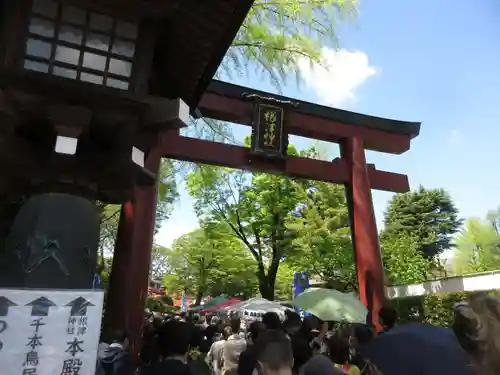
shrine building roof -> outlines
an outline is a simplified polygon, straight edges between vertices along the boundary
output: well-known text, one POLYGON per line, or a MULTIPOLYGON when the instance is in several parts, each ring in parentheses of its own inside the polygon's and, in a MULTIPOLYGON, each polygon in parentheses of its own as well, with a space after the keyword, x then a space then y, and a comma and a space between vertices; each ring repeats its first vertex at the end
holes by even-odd
MULTIPOLYGON (((201 1, 189 0, 177 0, 175 10, 169 12, 167 17, 161 21, 154 53, 153 64, 153 73, 150 80, 150 94, 172 98, 181 97, 190 107, 195 107, 202 94, 210 83, 253 3, 253 0, 205 0, 201 1)), ((160 0, 148 0, 158 4, 160 0)))

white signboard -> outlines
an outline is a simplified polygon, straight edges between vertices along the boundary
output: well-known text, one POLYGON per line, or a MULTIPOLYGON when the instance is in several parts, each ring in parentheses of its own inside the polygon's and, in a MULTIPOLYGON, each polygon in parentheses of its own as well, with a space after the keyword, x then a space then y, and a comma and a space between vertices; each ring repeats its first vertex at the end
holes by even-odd
POLYGON ((0 375, 95 375, 98 343, 100 334, 103 300, 103 291, 11 289, 0 289, 0 375))

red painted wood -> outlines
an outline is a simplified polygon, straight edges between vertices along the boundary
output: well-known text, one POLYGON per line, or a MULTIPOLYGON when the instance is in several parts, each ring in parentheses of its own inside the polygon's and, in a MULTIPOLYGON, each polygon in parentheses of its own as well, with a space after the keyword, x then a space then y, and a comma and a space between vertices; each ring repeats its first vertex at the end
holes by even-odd
POLYGON ((112 268, 111 272, 105 313, 103 323, 103 330, 107 339, 118 329, 123 329, 127 327, 127 308, 130 304, 126 284, 129 277, 132 248, 131 249, 134 224, 134 215, 135 205, 129 201, 122 205, 117 236, 115 243, 112 268))
MULTIPOLYGON (((141 344, 144 315, 144 307, 148 292, 149 271, 156 213, 157 193, 157 185, 142 187, 134 187, 133 200, 123 204, 115 248, 114 257, 104 323, 104 329, 106 333, 111 334, 118 329, 125 329, 130 336, 132 348, 135 354, 138 355, 141 344)), ((146 168, 153 172, 158 173, 161 156, 158 152, 153 150, 146 159, 146 168)))
MULTIPOLYGON (((292 156, 287 156, 282 164, 264 160, 250 160, 249 148, 173 135, 167 132, 161 138, 159 151, 163 156, 175 159, 207 164, 216 165, 255 172, 276 173, 283 173, 289 176, 313 180, 342 184, 347 183, 349 179, 349 174, 347 166, 344 160, 337 158, 331 162, 292 156)), ((376 170, 374 166, 370 165, 369 175, 372 183, 370 188, 393 192, 405 192, 409 190, 408 179, 406 175, 376 170)))
MULTIPOLYGON (((149 273, 155 223, 157 198, 157 183, 153 186, 147 187, 136 187, 134 193, 135 216, 131 246, 130 266, 127 278, 127 296, 128 302, 127 309, 127 329, 130 335, 132 348, 133 352, 138 356, 142 340, 142 332, 144 320, 144 308, 148 292, 149 273)), ((154 148, 149 154, 146 161, 146 168, 158 175, 161 158, 161 156, 154 148)))
POLYGON ((367 307, 372 321, 379 329, 378 313, 383 304, 385 298, 384 287, 384 274, 379 245, 378 234, 370 186, 369 168, 366 163, 363 141, 360 137, 344 140, 341 145, 342 155, 346 160, 349 166, 350 178, 346 187, 348 191, 347 195, 350 201, 351 227, 355 256, 360 299, 367 307))
MULTIPOLYGON (((287 128, 290 134, 326 141, 339 143, 344 139, 356 136, 362 138, 366 149, 395 154, 401 154, 410 149, 410 136, 381 131, 364 127, 334 121, 319 117, 299 113, 293 110, 288 110, 286 115, 287 117, 287 128)), ((253 119, 253 102, 241 99, 231 98, 218 95, 214 93, 206 92, 202 97, 198 107, 204 116, 215 119, 245 125, 250 125, 253 119)))

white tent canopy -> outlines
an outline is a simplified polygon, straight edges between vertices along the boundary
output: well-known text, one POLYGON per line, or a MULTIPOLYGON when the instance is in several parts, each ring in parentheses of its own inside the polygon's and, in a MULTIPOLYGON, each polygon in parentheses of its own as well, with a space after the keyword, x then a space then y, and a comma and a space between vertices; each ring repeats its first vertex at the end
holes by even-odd
POLYGON ((282 305, 278 302, 270 301, 266 299, 260 297, 256 297, 245 301, 240 302, 236 304, 229 306, 224 309, 229 312, 238 313, 243 316, 253 318, 260 318, 264 314, 268 312, 274 312, 283 317, 286 310, 290 310, 290 308, 282 305))

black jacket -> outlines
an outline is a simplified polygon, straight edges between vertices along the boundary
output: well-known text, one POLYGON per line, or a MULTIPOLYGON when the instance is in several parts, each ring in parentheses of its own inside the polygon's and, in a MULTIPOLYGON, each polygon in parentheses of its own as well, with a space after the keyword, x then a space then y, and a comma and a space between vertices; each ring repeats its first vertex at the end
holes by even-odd
POLYGON ((97 366, 97 375, 132 375, 134 371, 132 355, 128 352, 123 350, 122 346, 112 346, 108 347, 98 359, 97 366))
POLYGON ((255 353, 254 345, 248 342, 247 343, 247 347, 240 355, 238 363, 238 370, 237 368, 238 375, 251 375, 256 367, 257 361, 255 353))
POLYGON ((144 367, 140 373, 142 375, 193 375, 189 365, 182 362, 182 361, 174 359, 169 359, 162 362, 156 364, 152 366, 144 367))

